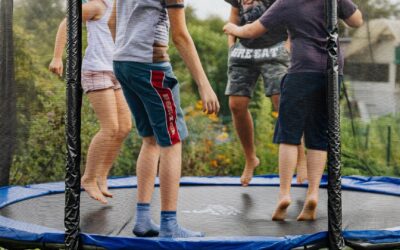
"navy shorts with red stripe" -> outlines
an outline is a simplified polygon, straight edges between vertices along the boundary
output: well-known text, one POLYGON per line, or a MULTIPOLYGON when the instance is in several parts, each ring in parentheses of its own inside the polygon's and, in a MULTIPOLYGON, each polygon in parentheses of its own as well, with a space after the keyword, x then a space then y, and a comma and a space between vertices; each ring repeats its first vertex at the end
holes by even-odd
POLYGON ((188 136, 188 131, 184 119, 183 111, 180 106, 179 84, 174 74, 170 63, 168 62, 150 64, 146 63, 114 61, 114 72, 118 80, 121 84, 124 94, 131 111, 133 114, 139 135, 143 137, 149 137, 154 136, 160 146, 165 147, 179 143, 188 136))

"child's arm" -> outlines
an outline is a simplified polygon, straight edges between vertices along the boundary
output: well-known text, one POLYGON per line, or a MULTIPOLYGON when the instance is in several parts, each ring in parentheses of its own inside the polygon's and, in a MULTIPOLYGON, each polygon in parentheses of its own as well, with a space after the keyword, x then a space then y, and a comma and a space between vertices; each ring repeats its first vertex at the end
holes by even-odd
POLYGON ((363 18, 362 14, 360 10, 356 10, 353 15, 352 15, 348 18, 343 21, 349 26, 353 28, 355 28, 360 27, 363 23, 363 18))
POLYGON ((287 19, 290 18, 290 13, 287 4, 292 1, 281 0, 277 0, 258 20, 250 24, 239 27, 233 23, 229 23, 225 25, 223 29, 225 33, 229 35, 233 35, 237 37, 253 39, 261 36, 269 30, 269 27, 275 27, 283 25, 284 27, 287 19))
POLYGON ((116 20, 117 16, 116 7, 116 0, 114 0, 113 8, 112 13, 109 19, 108 24, 112 37, 115 43, 116 33, 116 20))
POLYGON ((59 28, 56 37, 54 52, 53 58, 49 66, 49 70, 55 74, 62 76, 63 72, 63 66, 62 57, 64 50, 66 42, 66 19, 65 19, 60 23, 59 28))
MULTIPOLYGON (((238 25, 239 23, 239 9, 232 6, 230 15, 229 20, 229 22, 238 25)), ((228 35, 228 47, 231 48, 236 42, 236 37, 231 35, 228 35)))
POLYGON ((217 97, 213 90, 205 73, 199 58, 198 54, 191 36, 187 29, 185 16, 185 12, 183 8, 168 8, 168 14, 170 19, 171 27, 172 40, 182 58, 189 70, 192 76, 197 84, 199 91, 203 104, 203 111, 207 111, 209 114, 219 112, 220 106, 217 97))
POLYGON ((289 35, 287 39, 285 42, 285 48, 290 54, 291 50, 291 39, 289 35))
POLYGON ((361 12, 358 8, 356 4, 354 4, 353 0, 342 0, 338 2, 338 17, 344 21, 348 26, 355 28, 360 27, 363 23, 363 17, 361 12))
MULTIPOLYGON (((60 24, 56 37, 53 58, 49 66, 49 70, 55 74, 62 76, 63 72, 63 65, 62 58, 64 50, 66 44, 67 30, 67 23, 65 18, 60 24)), ((102 6, 96 1, 91 2, 86 4, 83 4, 82 9, 82 20, 85 22, 89 20, 93 20, 98 18, 102 14, 103 10, 102 6)))
POLYGON ((252 39, 260 37, 262 35, 268 31, 266 27, 263 26, 259 20, 258 20, 254 22, 240 27, 235 24, 231 23, 226 24, 223 29, 224 31, 227 35, 231 35, 242 38, 247 38, 252 39))

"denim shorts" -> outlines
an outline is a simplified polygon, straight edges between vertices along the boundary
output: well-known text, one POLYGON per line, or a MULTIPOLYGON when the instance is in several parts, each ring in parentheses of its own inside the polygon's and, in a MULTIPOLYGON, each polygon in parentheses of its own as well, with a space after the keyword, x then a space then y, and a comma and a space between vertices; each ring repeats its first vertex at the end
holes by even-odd
MULTIPOLYGON (((326 74, 320 73, 306 72, 308 73, 295 73, 287 74, 282 81, 281 88, 280 111, 278 120, 275 128, 274 143, 282 144, 300 145, 302 136, 304 135, 305 143, 306 148, 316 150, 327 151, 328 145, 328 121, 327 92, 328 78, 326 74)), ((340 82, 344 79, 340 76, 340 82)))
POLYGON ((149 137, 154 136, 160 146, 164 147, 173 145, 182 141, 188 136, 188 131, 184 119, 183 111, 180 106, 179 84, 172 70, 171 66, 169 62, 152 64, 133 62, 114 61, 114 71, 117 78, 121 84, 126 100, 135 119, 136 127, 140 136, 145 137, 149 137))

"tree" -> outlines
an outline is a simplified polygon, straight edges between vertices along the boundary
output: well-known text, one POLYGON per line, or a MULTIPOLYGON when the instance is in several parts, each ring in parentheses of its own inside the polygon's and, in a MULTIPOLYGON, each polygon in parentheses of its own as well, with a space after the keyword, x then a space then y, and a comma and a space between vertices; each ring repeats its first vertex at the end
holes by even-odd
POLYGON ((47 67, 53 55, 54 41, 58 26, 65 16, 65 1, 61 0, 46 0, 34 1, 24 0, 22 1, 17 1, 15 5, 15 17, 16 15, 15 25, 17 25, 24 28, 24 30, 28 35, 32 35, 31 46, 35 47, 43 65, 47 67))
POLYGON ((399 17, 400 13, 400 10, 399 3, 393 3, 396 1, 388 0, 354 0, 354 2, 358 5, 359 9, 363 12, 364 16, 369 19, 383 18, 394 17, 399 17))
POLYGON ((13 0, 1 0, 0 5, 0 143, 1 147, 0 154, 0 186, 4 186, 9 184, 10 170, 15 149, 16 139, 16 126, 17 122, 16 113, 16 96, 14 70, 14 57, 13 34, 13 0))

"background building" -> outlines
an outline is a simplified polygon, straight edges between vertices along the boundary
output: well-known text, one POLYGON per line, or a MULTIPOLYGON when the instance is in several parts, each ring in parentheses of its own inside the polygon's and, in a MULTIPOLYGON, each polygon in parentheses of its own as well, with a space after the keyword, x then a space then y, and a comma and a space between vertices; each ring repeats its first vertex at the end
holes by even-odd
POLYGON ((351 80, 352 93, 362 119, 367 120, 371 118, 388 114, 398 112, 400 107, 400 96, 399 92, 400 88, 400 20, 380 19, 376 19, 367 22, 353 34, 352 40, 345 50, 345 58, 346 62, 345 73, 347 80, 351 80))

